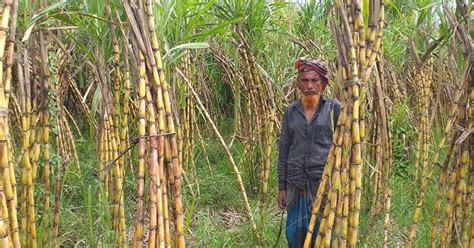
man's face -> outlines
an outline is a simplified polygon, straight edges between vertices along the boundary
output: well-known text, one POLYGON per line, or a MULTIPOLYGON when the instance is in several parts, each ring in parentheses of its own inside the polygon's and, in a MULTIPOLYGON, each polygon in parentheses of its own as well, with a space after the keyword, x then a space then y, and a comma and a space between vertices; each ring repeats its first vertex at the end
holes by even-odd
POLYGON ((323 89, 323 83, 322 79, 318 73, 314 71, 309 71, 305 72, 300 72, 298 76, 298 87, 301 91, 303 95, 308 96, 320 95, 322 93, 323 89))

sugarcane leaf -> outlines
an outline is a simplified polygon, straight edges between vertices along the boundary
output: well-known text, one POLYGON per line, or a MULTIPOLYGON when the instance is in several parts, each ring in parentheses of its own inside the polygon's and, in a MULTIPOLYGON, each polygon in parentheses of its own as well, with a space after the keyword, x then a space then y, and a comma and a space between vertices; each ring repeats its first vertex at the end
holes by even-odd
POLYGON ((175 12, 176 1, 169 1, 171 2, 165 5, 167 6, 163 8, 163 5, 161 5, 160 4, 161 8, 159 8, 160 12, 161 15, 155 15, 155 21, 156 21, 161 24, 159 25, 162 27, 166 27, 168 23, 171 19, 171 15, 175 12), (157 19, 157 18, 162 15, 166 15, 163 19, 162 17, 159 22, 157 21, 157 19))
POLYGON ((449 25, 446 19, 441 10, 439 10, 438 12, 437 10, 439 21, 439 31, 440 35, 444 37, 445 40, 448 40, 451 35, 451 31, 449 27, 449 25))
POLYGON ((77 35, 71 34, 72 35, 67 35, 72 39, 76 42, 76 43, 87 56, 88 58, 92 60, 93 58, 93 56, 91 52, 90 52, 88 47, 86 45, 88 44, 84 44, 79 40, 78 39, 77 35))
POLYGON ((214 7, 217 12, 218 13, 215 13, 217 17, 221 18, 219 19, 224 19, 224 20, 228 19, 232 19, 232 16, 230 12, 226 10, 228 9, 221 5, 215 5, 214 7))
POLYGON ((364 21, 364 28, 366 32, 367 32, 369 20, 369 0, 363 0, 363 6, 362 10, 364 21))
POLYGON ((184 232, 187 233, 190 227, 190 225, 192 222, 194 214, 196 209, 196 205, 195 201, 192 201, 190 205, 189 203, 187 206, 187 210, 185 216, 185 225, 184 232))
POLYGON ((425 18, 426 20, 427 14, 428 14, 426 9, 423 9, 418 17, 417 20, 416 26, 419 27, 423 22, 424 24, 425 18))
POLYGON ((422 4, 424 5, 419 9, 419 15, 417 19, 417 22, 416 26, 418 27, 427 20, 427 18, 431 12, 431 8, 434 6, 434 3, 430 3, 430 1, 426 1, 422 4))
POLYGON ((185 35, 189 34, 197 25, 201 17, 214 5, 215 1, 216 0, 211 0, 213 1, 210 1, 200 9, 198 13, 193 16, 189 21, 187 25, 186 29, 184 32, 185 35))
POLYGON ((394 10, 398 15, 402 15, 401 11, 400 10, 397 6, 398 5, 394 4, 392 0, 389 0, 385 1, 386 6, 390 7, 389 8, 394 10))
POLYGON ((230 30, 226 29, 227 27, 231 25, 239 22, 243 20, 243 17, 239 17, 232 20, 226 21, 225 21, 219 24, 213 28, 207 31, 201 33, 195 34, 197 35, 190 36, 184 39, 186 41, 190 40, 195 39, 205 38, 213 35, 225 33, 229 31, 230 30))
POLYGON ((163 57, 164 60, 167 57, 172 55, 173 51, 177 50, 188 49, 202 49, 210 47, 208 46, 210 45, 206 42, 195 42, 191 43, 187 43, 178 45, 170 49, 163 57))
POLYGON ((91 115, 93 119, 95 115, 96 115, 100 101, 101 101, 102 95, 101 91, 100 84, 98 84, 96 90, 95 90, 91 105, 91 115))
POLYGON ((27 28, 21 41, 23 43, 28 40, 34 27, 35 27, 35 23, 32 24, 32 25, 27 28))
POLYGON ((57 13, 59 14, 50 15, 52 16, 50 17, 58 20, 64 23, 66 23, 70 25, 77 26, 79 25, 77 23, 73 21, 65 15, 61 13, 57 13))
POLYGON ((61 1, 63 2, 59 2, 46 7, 37 14, 33 16, 31 23, 33 23, 35 22, 47 14, 49 14, 54 10, 58 9, 58 8, 63 6, 69 3, 71 1, 61 1))
MULTIPOLYGON (((69 3, 69 1, 63 1, 49 6, 40 11, 38 14, 35 14, 30 22, 27 26, 28 28, 26 29, 32 29, 31 25, 32 26, 34 26, 37 21, 42 18, 47 14, 50 14, 51 16, 51 12, 52 12, 58 8, 65 5, 69 3)), ((31 31, 30 32, 31 34, 31 31)))

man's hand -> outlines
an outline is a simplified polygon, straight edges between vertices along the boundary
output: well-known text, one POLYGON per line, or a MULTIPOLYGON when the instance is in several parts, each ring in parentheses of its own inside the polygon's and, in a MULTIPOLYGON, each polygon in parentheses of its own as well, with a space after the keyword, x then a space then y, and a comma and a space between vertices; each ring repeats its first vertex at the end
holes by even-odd
POLYGON ((286 204, 287 196, 286 191, 279 191, 278 197, 278 201, 280 209, 284 210, 285 208, 286 210, 286 204))

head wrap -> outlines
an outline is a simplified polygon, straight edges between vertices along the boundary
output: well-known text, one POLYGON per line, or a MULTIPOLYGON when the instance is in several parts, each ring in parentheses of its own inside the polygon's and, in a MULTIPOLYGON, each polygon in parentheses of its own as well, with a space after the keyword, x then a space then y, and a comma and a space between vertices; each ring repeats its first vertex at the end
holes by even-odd
POLYGON ((320 59, 316 60, 312 59, 301 59, 301 58, 295 61, 295 68, 300 72, 314 71, 318 73, 323 80, 327 84, 329 77, 327 65, 321 60, 320 59))

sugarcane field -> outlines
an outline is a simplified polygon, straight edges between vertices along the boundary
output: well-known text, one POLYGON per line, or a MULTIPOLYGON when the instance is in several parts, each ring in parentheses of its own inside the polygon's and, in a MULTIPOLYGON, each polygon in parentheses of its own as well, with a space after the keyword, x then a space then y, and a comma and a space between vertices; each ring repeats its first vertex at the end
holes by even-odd
POLYGON ((471 0, 93 0, 0 0, 0 247, 305 247, 474 247, 474 4, 471 0))

